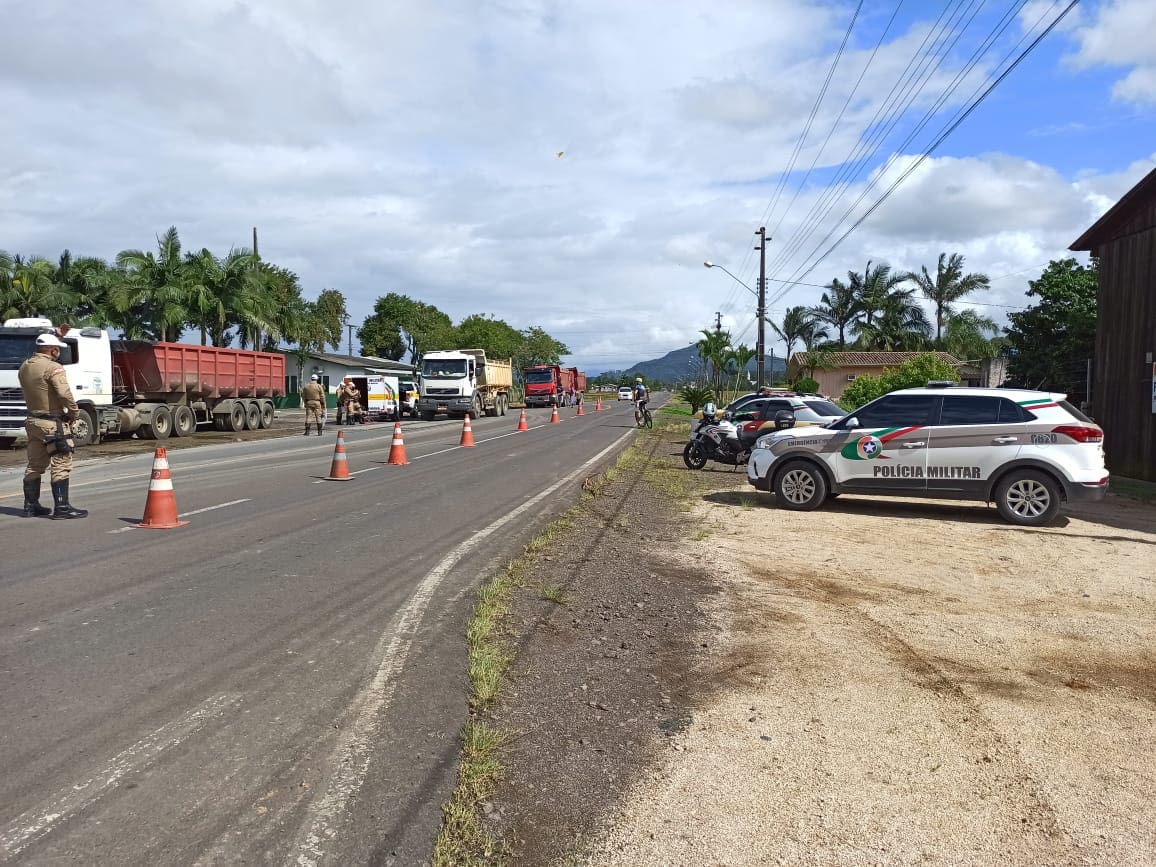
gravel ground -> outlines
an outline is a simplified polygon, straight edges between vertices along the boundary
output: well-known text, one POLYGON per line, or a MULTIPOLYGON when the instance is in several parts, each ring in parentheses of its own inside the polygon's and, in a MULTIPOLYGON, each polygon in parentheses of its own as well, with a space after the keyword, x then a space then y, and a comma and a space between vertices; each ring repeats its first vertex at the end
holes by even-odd
POLYGON ((994 510, 980 504, 844 497, 815 513, 784 512, 725 467, 692 474, 681 466, 682 429, 666 429, 645 438, 613 483, 586 504, 590 514, 564 548, 537 563, 537 582, 567 587, 564 604, 546 603, 532 585, 519 596, 510 625, 517 656, 495 722, 511 734, 504 782, 485 809, 517 864, 1156 864, 1156 568, 1156 508, 1119 497, 1069 511, 1053 528, 1017 529, 1000 522, 994 510))

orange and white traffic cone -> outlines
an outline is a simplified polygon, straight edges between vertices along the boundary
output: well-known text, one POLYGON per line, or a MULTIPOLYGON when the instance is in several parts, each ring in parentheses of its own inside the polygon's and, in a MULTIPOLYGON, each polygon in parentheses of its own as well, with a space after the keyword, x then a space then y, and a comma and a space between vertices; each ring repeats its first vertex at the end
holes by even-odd
POLYGON ((330 473, 325 480, 352 480, 349 473, 345 447, 344 432, 339 430, 334 455, 332 460, 330 473))
POLYGON ((470 415, 467 413, 464 418, 464 422, 459 447, 475 447, 472 431, 470 415))
POLYGON ((185 525, 190 522, 179 520, 172 481, 165 447, 157 447, 155 452, 153 465, 143 518, 138 524, 132 525, 138 528, 161 529, 170 529, 185 525))
POLYGON ((584 416, 583 404, 581 401, 577 403, 577 409, 576 416, 584 416))
POLYGON ((600 396, 596 401, 595 412, 602 412, 602 400, 600 396))
POLYGON ((528 431, 528 427, 525 409, 522 409, 520 415, 519 421, 515 432, 528 431))
POLYGON ((394 465, 404 465, 408 464, 405 451, 403 439, 401 421, 396 421, 394 427, 393 438, 387 464, 394 465))
POLYGON ((558 413, 557 405, 553 405, 552 410, 552 414, 550 419, 550 423, 559 423, 560 421, 558 413))

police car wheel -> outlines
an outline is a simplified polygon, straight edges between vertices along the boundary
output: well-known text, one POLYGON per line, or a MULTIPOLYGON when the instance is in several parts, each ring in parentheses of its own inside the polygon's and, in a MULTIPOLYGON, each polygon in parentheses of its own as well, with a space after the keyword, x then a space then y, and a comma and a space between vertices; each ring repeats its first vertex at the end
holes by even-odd
POLYGON ((827 497, 827 483, 822 471, 809 462, 796 460, 786 463, 776 474, 773 485, 777 503, 781 507, 789 510, 806 511, 817 509, 827 497))
POLYGON ((995 500, 998 511, 1002 518, 1010 523, 1022 526, 1041 526, 1050 523, 1059 511, 1061 500, 1059 487, 1051 477, 1040 471, 1025 469, 1012 471, 1000 481, 995 490, 995 500))

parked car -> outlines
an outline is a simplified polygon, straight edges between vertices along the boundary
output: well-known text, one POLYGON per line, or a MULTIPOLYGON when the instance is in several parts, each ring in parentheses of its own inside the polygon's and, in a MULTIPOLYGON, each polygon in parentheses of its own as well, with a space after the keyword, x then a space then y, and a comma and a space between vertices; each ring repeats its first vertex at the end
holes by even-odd
POLYGON ((628 386, 620 386, 618 389, 618 393, 617 400, 620 401, 625 400, 630 402, 633 398, 633 390, 628 386))
POLYGON ((412 381, 402 380, 399 383, 399 415, 408 414, 411 418, 417 416, 416 403, 419 396, 419 392, 416 383, 412 381))
POLYGON ((927 387, 899 390, 874 400, 827 427, 798 427, 764 435, 755 443, 747 469, 748 480, 757 490, 773 492, 780 508, 804 511, 816 509, 829 497, 844 493, 964 499, 994 502, 1002 518, 1015 525, 1038 526, 1052 522, 1064 500, 1102 500, 1108 485, 1103 446, 1104 431, 1060 394, 1018 389, 986 389, 934 383, 927 387))

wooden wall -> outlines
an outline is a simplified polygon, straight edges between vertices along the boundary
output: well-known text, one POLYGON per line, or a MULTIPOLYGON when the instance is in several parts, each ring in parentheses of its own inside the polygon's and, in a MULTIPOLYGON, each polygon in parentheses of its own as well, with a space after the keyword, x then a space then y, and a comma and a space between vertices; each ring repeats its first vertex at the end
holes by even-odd
POLYGON ((1135 210, 1098 243, 1093 253, 1100 258, 1096 372, 1093 412, 1105 431, 1105 446, 1109 470, 1114 474, 1156 482, 1156 418, 1152 404, 1152 361, 1156 361, 1156 195, 1145 202, 1137 202, 1135 210))

